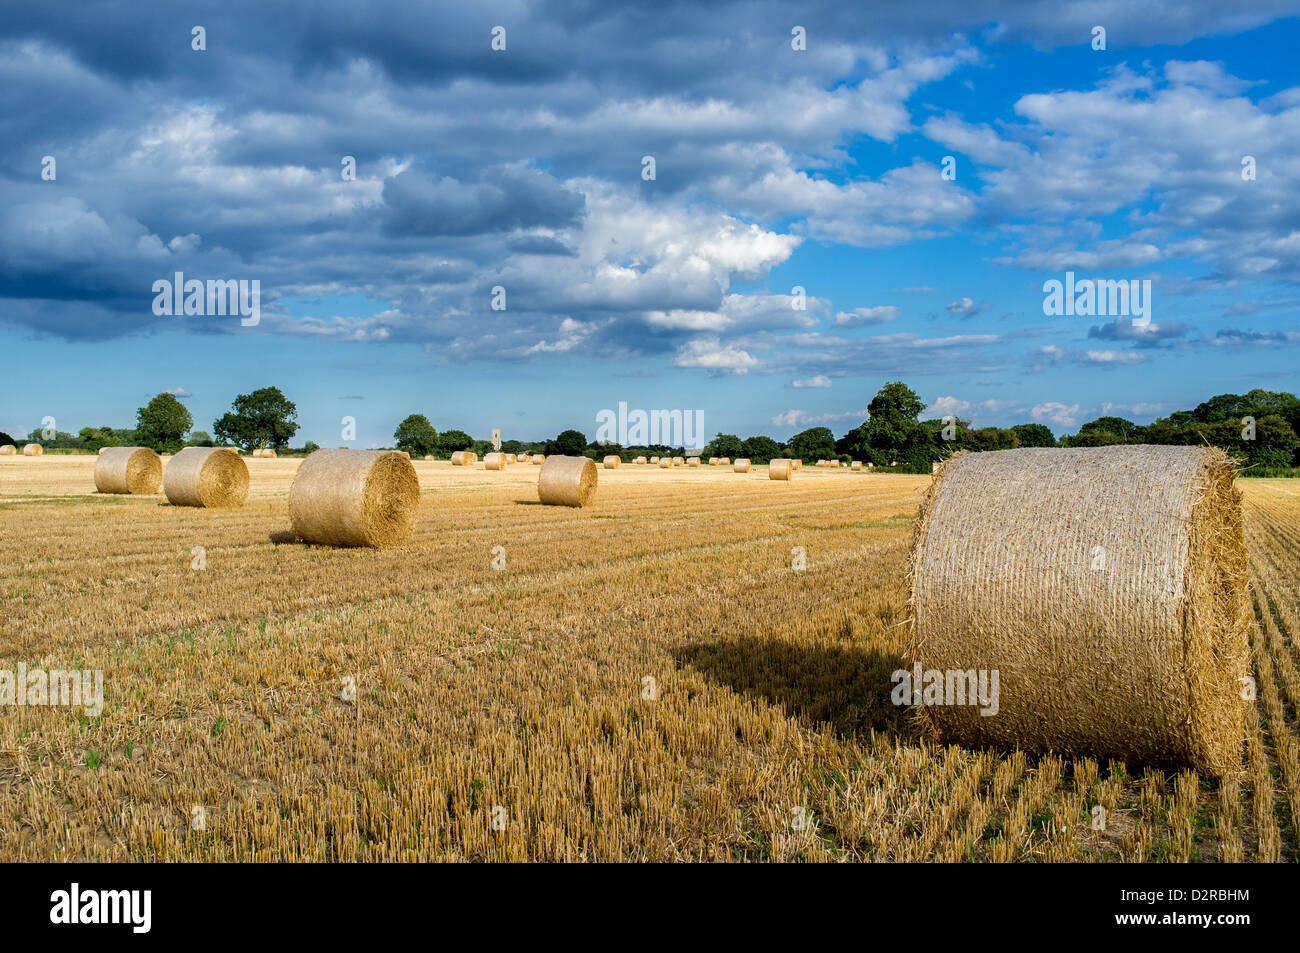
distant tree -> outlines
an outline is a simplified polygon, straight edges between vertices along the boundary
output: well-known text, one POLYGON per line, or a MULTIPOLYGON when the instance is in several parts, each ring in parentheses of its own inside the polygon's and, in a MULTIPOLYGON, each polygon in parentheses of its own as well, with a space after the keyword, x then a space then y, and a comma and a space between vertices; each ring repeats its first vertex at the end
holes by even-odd
POLYGON ((214 442, 212 438, 208 433, 201 431, 195 431, 188 435, 186 442, 186 446, 205 447, 210 447, 214 446, 214 442))
POLYGON ((547 442, 546 455, 584 456, 587 449, 587 440, 585 435, 579 431, 570 429, 562 432, 553 440, 547 442))
POLYGON ((726 457, 732 459, 744 456, 743 443, 738 436, 729 434, 717 433, 715 437, 707 444, 702 453, 705 457, 726 457))
POLYGON ((1092 446, 1140 442, 1140 429, 1137 424, 1124 418, 1113 416, 1104 416, 1081 425, 1074 446, 1092 446))
POLYGON ((918 418, 925 405, 918 395, 902 382, 889 382, 882 387, 868 405, 869 418, 863 427, 871 461, 881 467, 887 467, 896 461, 901 469, 913 472, 929 472, 932 463, 944 454, 934 443, 929 432, 919 423, 918 418))
POLYGON ((0 431, 0 445, 16 445, 17 443, 16 439, 7 433, 0 431))
POLYGON ((443 453, 449 454, 457 451, 470 449, 474 444, 474 439, 464 431, 452 429, 443 432, 439 438, 439 446, 443 453))
MULTIPOLYGON (((865 460, 870 459, 870 446, 867 431, 867 421, 848 431, 834 443, 837 454, 849 456, 851 460, 865 460)), ((798 457, 797 453, 791 455, 798 457)))
POLYGON ((321 449, 319 444, 309 440, 305 442, 303 449, 304 454, 309 455, 317 450, 321 449))
POLYGON ((160 393, 137 412, 136 436, 141 444, 162 453, 176 453, 184 445, 184 436, 192 429, 193 421, 191 414, 175 396, 169 393, 160 393))
POLYGON ((249 450, 259 448, 283 449, 299 429, 296 421, 296 407, 277 387, 269 386, 236 397, 232 410, 214 422, 214 431, 217 436, 249 450))
POLYGON ((411 414, 399 424, 394 433, 397 449, 419 457, 435 453, 439 446, 439 438, 436 430, 423 414, 411 414))
POLYGON ((107 446, 120 446, 121 442, 112 427, 85 427, 79 431, 78 438, 85 449, 96 452, 101 448, 107 446))
POLYGON ((771 459, 783 457, 785 451, 782 445, 771 438, 764 435, 755 435, 743 441, 741 456, 748 458, 755 464, 769 463, 771 459))
POLYGON ((836 442, 831 429, 824 427, 815 427, 803 431, 793 436, 786 444, 789 457, 812 461, 823 459, 830 459, 836 456, 836 442))
POLYGON ((1056 447, 1057 441, 1049 427, 1039 423, 1014 424, 1010 429, 1016 434, 1021 447, 1056 447))

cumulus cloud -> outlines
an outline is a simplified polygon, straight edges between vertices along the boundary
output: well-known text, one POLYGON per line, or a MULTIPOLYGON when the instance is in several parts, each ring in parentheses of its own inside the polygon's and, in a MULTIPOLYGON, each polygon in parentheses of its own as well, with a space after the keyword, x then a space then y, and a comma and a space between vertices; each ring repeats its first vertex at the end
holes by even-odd
POLYGON ((695 339, 684 344, 679 350, 674 362, 676 366, 690 368, 702 368, 708 370, 711 376, 742 375, 758 365, 758 361, 746 351, 738 347, 721 344, 717 337, 695 339))
POLYGON ((964 318, 969 318, 973 317, 986 307, 988 303, 977 303, 969 297, 962 297, 948 304, 945 309, 954 316, 964 318))
POLYGON ((1043 402, 1032 407, 1030 413, 1033 419, 1039 422, 1046 421, 1059 427, 1072 427, 1078 424, 1082 409, 1080 405, 1076 404, 1067 405, 1059 402, 1043 402))
POLYGON ((832 387, 832 381, 827 375, 817 375, 810 378, 802 380, 796 380, 791 383, 794 388, 828 388, 832 387))
POLYGON ((188 398, 194 396, 191 392, 181 387, 170 388, 162 392, 165 393, 170 394, 178 398, 188 398))

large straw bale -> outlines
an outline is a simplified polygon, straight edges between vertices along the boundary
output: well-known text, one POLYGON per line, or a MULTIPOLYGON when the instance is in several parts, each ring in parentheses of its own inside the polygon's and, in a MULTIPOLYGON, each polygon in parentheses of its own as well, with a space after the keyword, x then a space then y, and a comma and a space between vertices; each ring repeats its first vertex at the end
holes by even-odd
POLYGON ((633 459, 633 464, 646 464, 648 459, 644 456, 639 456, 633 459))
POLYGON ((543 466, 547 456, 543 454, 538 453, 530 455, 530 462, 535 465, 543 466))
POLYGON ((687 466, 692 467, 698 467, 701 465, 701 461, 699 457, 691 457, 687 459, 687 466))
POLYGON ((507 468, 508 463, 505 454, 500 452, 490 452, 484 455, 484 466, 486 470, 503 471, 507 468))
POLYGON ((662 457, 658 459, 658 467, 661 468, 669 469, 673 466, 671 457, 662 457))
POLYGON ((1030 448, 954 455, 939 469, 921 505, 912 550, 912 619, 909 654, 923 672, 998 672, 997 714, 981 715, 981 705, 922 704, 922 719, 945 742, 1194 768, 1207 776, 1224 776, 1238 768, 1246 707, 1241 681, 1249 674, 1247 567, 1234 465, 1227 455, 1213 448, 1127 445, 1085 449, 1030 448))
POLYGON ((411 460, 394 451, 335 449, 320 449, 303 460, 290 489, 289 506, 294 533, 304 541, 329 545, 381 547, 399 545, 411 535, 419 502, 419 483, 411 460))
POLYGON ((147 495, 157 493, 163 477, 163 464, 161 458, 151 449, 143 447, 110 447, 97 457, 94 472, 95 485, 98 493, 147 495))
POLYGON ((719 466, 731 466, 731 459, 728 457, 720 457, 719 460, 719 466))
POLYGON ((605 469, 618 469, 621 465, 621 458, 617 455, 607 455, 603 457, 602 464, 605 469))
POLYGON ((737 458, 733 467, 733 472, 742 473, 746 473, 750 472, 751 466, 751 461, 747 458, 737 458))
POLYGON ((597 490, 598 472, 594 460, 586 457, 578 457, 553 455, 547 459, 539 475, 538 489, 540 501, 544 504, 582 507, 591 503, 597 490))
POLYGON ((167 464, 163 481, 163 490, 172 505, 194 506, 212 508, 236 507, 242 505, 247 496, 249 487, 249 473, 247 465, 243 459, 223 448, 185 447, 167 464))
POLYGON ((780 480, 787 481, 791 480, 793 472, 792 460, 784 458, 770 460, 768 474, 770 480, 780 480))
POLYGON ((471 463, 472 454, 467 451, 454 451, 451 456, 451 462, 453 466, 466 466, 471 463))
POLYGON ((22 455, 27 456, 39 456, 43 455, 43 446, 36 443, 29 443, 23 446, 22 455))
POLYGON ((802 459, 797 458, 792 460, 792 469, 796 471, 802 468, 802 459))
POLYGON ((852 461, 849 468, 853 471, 861 471, 863 467, 861 461, 852 461))
POLYGON ((659 464, 661 458, 658 456, 651 456, 649 459, 649 463, 653 465, 659 464))
POLYGON ((11 444, 0 446, 0 455, 16 455, 16 447, 11 444))
POLYGON ((505 453, 507 465, 513 465, 517 463, 517 455, 513 453, 505 453))
POLYGON ((679 456, 672 457, 672 467, 678 467, 683 466, 685 462, 684 458, 679 456))

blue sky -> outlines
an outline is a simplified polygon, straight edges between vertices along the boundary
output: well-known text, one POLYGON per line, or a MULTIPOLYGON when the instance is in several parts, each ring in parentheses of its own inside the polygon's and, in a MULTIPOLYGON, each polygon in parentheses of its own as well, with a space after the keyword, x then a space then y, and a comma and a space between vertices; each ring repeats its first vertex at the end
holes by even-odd
POLYGON ((357 419, 357 446, 385 445, 406 413, 424 412, 436 426, 536 440, 573 426, 593 437, 601 408, 702 408, 707 430, 784 437, 808 426, 855 427, 882 382, 902 378, 920 393, 933 417, 952 412, 982 425, 1040 421, 1062 434, 1105 412, 1144 422, 1222 392, 1299 388, 1300 101, 1298 4, 882 3, 867 15, 841 5, 744 3, 701 15, 690 5, 608 7, 592 22, 585 6, 513 4, 487 11, 440 5, 321 3, 311 18, 253 3, 197 4, 178 13, 107 1, 67 16, 35 9, 13 13, 0 29, 0 349, 8 358, 0 389, 0 428, 18 436, 51 415, 61 430, 134 423, 135 409, 161 390, 177 391, 203 430, 241 393, 274 383, 298 404, 302 438, 339 446, 343 416, 357 419), (1150 325, 1119 316, 1045 317, 1042 284, 1070 270, 1080 277, 1152 281, 1150 325), (154 315, 152 284, 179 271, 191 278, 260 281, 261 323, 245 328, 236 317, 154 315), (506 26, 507 50, 490 50, 492 26, 506 26), (807 28, 807 50, 790 49, 793 26, 807 28), (342 156, 356 157, 356 180, 341 178, 342 156), (642 156, 655 156, 656 179, 642 180, 642 156), (192 50, 193 26, 205 27, 206 50, 192 50), (1095 25, 1106 27, 1106 50, 1091 48, 1095 25), (807 310, 791 308, 794 287, 806 288, 807 310), (956 179, 940 176, 944 155, 956 158, 956 179), (490 307, 495 286, 506 288, 505 311, 490 307), (57 161, 54 181, 41 178, 44 156, 57 161))

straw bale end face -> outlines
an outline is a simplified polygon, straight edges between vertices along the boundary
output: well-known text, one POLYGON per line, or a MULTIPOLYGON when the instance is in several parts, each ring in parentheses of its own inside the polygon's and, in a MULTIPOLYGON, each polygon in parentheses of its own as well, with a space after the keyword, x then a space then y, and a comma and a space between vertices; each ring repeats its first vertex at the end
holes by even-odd
POLYGON ((499 471, 504 471, 507 467, 508 463, 505 454, 500 452, 490 452, 484 455, 484 467, 486 470, 499 471))
POLYGON ((616 455, 607 455, 603 457, 602 465, 606 469, 618 469, 621 465, 621 458, 616 455))
POLYGON ((43 446, 35 443, 30 443, 23 446, 22 455, 27 456, 39 456, 43 455, 43 446))
POLYGON ((290 491, 289 506, 294 533, 306 542, 337 546, 391 547, 403 544, 411 535, 419 504, 419 485, 414 466, 408 458, 397 452, 341 449, 331 450, 322 449, 311 453, 299 468, 290 491))
POLYGON ((1246 705, 1241 696, 1242 679, 1249 673, 1247 571, 1240 502, 1231 458, 1209 447, 1118 446, 1087 449, 1034 448, 954 455, 939 468, 922 503, 912 542, 910 662, 938 682, 941 701, 921 705, 922 720, 945 742, 1188 767, 1218 778, 1239 769, 1246 705), (954 703, 948 683, 970 686, 969 674, 986 673, 995 697, 974 704, 954 703))
POLYGON ((538 488, 540 501, 544 504, 583 507, 594 501, 598 480, 598 472, 594 460, 586 457, 553 456, 546 459, 539 476, 538 488))
POLYGON ((94 472, 95 485, 98 493, 117 494, 148 495, 157 493, 163 477, 163 464, 161 458, 153 450, 143 447, 110 447, 97 457, 94 472))

